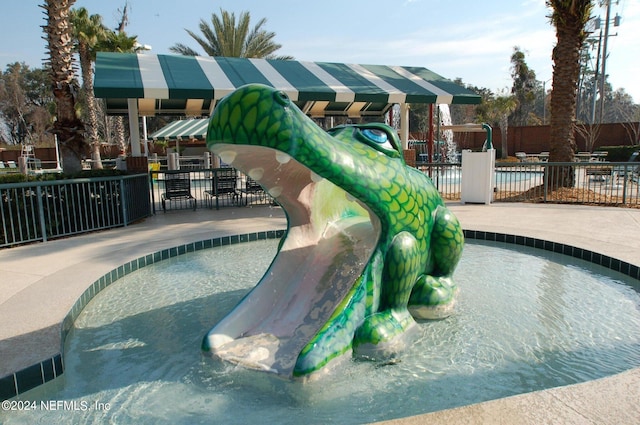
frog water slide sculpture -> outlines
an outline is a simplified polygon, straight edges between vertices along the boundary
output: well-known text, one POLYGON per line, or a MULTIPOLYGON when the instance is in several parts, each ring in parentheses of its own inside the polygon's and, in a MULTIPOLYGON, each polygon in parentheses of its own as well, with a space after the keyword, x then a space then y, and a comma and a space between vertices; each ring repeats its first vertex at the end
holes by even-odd
POLYGON ((345 125, 324 132, 282 92, 267 86, 254 84, 241 87, 220 101, 210 120, 207 136, 207 147, 224 161, 256 180, 284 209, 288 225, 275 257, 261 280, 204 338, 202 349, 224 360, 290 378, 315 376, 349 355, 373 359, 389 359, 399 354, 410 341, 417 327, 416 320, 445 318, 452 313, 457 289, 451 277, 463 250, 463 233, 458 221, 446 207, 430 179, 423 173, 405 164, 396 132, 385 124, 345 125))

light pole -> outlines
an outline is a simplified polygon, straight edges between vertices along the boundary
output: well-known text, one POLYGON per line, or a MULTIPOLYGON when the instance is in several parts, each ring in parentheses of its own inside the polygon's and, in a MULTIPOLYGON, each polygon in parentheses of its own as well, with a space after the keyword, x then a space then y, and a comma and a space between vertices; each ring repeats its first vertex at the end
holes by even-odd
POLYGON ((543 125, 546 125, 546 83, 552 81, 552 79, 548 79, 548 80, 543 81, 543 93, 542 100, 543 106, 542 104, 543 112, 543 125))
POLYGON ((596 60, 595 71, 593 81, 592 106, 591 104, 591 119, 590 123, 595 124, 596 105, 596 101, 598 89, 598 85, 600 64, 601 49, 602 35, 602 31, 600 31, 598 42, 598 47, 596 60))
MULTIPOLYGON (((612 19, 610 18, 611 8, 611 0, 605 0, 600 4, 606 6, 606 13, 604 23, 604 36, 601 31, 601 37, 603 38, 602 47, 602 55, 600 79, 600 97, 599 120, 601 124, 603 119, 606 90, 605 81, 606 83, 606 63, 608 55, 607 51, 608 43, 608 38, 612 36, 617 36, 617 34, 609 35, 610 22, 616 27, 620 26, 621 17, 616 12, 616 16, 612 19)), ((597 21, 596 29, 599 29, 600 24, 600 20, 597 21)), ((599 42, 599 51, 600 49, 600 40, 599 42)), ((601 58, 598 54, 598 60, 601 58)))

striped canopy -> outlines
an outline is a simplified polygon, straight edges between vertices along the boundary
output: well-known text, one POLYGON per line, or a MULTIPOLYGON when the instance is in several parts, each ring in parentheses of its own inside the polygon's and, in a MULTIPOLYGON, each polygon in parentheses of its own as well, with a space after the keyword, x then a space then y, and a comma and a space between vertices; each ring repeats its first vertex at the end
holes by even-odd
POLYGON ((306 113, 311 116, 342 115, 353 117, 365 115, 382 115, 392 104, 415 103, 448 104, 480 104, 480 96, 422 67, 371 65, 218 57, 201 57, 165 55, 111 53, 101 52, 97 54, 94 84, 95 97, 106 99, 107 114, 124 114, 128 113, 128 99, 136 99, 139 115, 174 114, 206 117, 212 113, 216 101, 243 85, 250 83, 262 83, 283 91, 306 113))
POLYGON ((186 119, 174 121, 152 134, 148 137, 153 140, 190 140, 195 139, 200 140, 204 140, 206 135, 209 120, 205 118, 201 119, 186 119))

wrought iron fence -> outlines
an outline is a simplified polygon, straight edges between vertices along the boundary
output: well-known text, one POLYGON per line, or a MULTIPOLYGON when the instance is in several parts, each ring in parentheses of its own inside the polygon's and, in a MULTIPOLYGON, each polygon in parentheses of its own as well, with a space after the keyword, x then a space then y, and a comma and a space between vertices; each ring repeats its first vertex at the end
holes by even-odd
POLYGON ((147 174, 138 175, 95 178, 60 180, 6 184, 0 184, 0 247, 6 247, 30 242, 41 241, 109 228, 124 226, 150 215, 149 184, 147 174))
POLYGON ((151 194, 153 213, 157 211, 181 210, 201 208, 218 208, 228 206, 268 205, 274 203, 273 198, 267 193, 254 181, 250 177, 231 168, 214 168, 210 169, 186 170, 150 170, 151 186, 151 194), (184 191, 172 191, 176 178, 185 180, 184 191), (230 170, 234 171, 233 176, 229 175, 230 170), (231 183, 228 179, 234 179, 231 183))
MULTIPOLYGON (((526 163, 497 163, 495 169, 494 202, 534 202, 640 206, 640 164, 627 162, 582 162, 560 163, 538 162, 526 163), (570 187, 561 184, 569 172, 570 187)), ((428 174, 445 200, 461 200, 462 169, 460 164, 422 164, 419 169, 428 174)))

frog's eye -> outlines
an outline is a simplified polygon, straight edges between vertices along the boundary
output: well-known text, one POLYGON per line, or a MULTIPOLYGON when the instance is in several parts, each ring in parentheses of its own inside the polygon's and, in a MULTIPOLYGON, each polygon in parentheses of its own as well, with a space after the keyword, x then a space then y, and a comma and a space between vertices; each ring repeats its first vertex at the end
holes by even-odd
POLYGON ((290 102, 290 100, 288 96, 285 92, 281 91, 278 91, 274 93, 274 98, 276 102, 284 106, 288 105, 290 102))
POLYGON ((363 135, 369 139, 370 140, 375 142, 379 144, 383 144, 387 142, 388 138, 387 134, 383 131, 378 129, 365 129, 363 130, 362 131, 363 135))
POLYGON ((388 132, 381 128, 371 127, 357 127, 356 134, 357 138, 377 150, 384 153, 389 156, 394 157, 399 156, 399 152, 396 147, 388 132))

